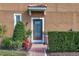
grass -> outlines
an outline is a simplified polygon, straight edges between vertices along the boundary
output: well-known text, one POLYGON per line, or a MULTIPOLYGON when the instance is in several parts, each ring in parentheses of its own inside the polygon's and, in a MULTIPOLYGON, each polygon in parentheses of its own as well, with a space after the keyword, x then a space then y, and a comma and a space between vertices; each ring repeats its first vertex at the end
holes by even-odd
POLYGON ((22 51, 9 50, 0 50, 0 56, 27 56, 28 54, 28 52, 22 51))

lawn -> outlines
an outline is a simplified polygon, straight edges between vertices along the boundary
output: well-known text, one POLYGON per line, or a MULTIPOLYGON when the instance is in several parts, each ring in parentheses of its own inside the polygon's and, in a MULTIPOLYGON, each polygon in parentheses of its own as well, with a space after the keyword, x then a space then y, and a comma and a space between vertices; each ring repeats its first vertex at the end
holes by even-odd
POLYGON ((27 56, 28 54, 28 52, 22 51, 9 50, 0 50, 0 56, 27 56))

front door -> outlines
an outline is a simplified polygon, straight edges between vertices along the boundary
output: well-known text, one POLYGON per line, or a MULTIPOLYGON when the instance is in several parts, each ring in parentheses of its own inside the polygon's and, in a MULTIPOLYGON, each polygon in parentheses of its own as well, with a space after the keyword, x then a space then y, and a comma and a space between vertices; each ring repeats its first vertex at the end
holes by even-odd
POLYGON ((42 19, 33 19, 33 38, 32 42, 35 43, 42 43, 43 42, 43 38, 42 29, 43 28, 42 23, 42 19))

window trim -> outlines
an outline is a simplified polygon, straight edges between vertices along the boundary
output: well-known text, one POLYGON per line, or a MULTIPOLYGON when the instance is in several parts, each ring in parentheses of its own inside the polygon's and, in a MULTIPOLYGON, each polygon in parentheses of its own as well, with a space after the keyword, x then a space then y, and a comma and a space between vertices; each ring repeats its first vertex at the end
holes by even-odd
POLYGON ((14 13, 14 28, 16 24, 16 15, 19 15, 20 17, 20 21, 22 21, 22 14, 20 13, 14 13))

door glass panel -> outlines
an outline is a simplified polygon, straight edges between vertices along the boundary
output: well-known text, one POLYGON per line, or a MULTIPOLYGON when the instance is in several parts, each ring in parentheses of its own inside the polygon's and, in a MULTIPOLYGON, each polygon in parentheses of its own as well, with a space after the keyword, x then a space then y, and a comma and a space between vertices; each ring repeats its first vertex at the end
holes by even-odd
POLYGON ((42 20, 39 19, 35 20, 34 20, 33 24, 34 24, 33 28, 34 26, 33 30, 34 28, 33 35, 34 35, 33 38, 35 40, 42 40, 42 20))

